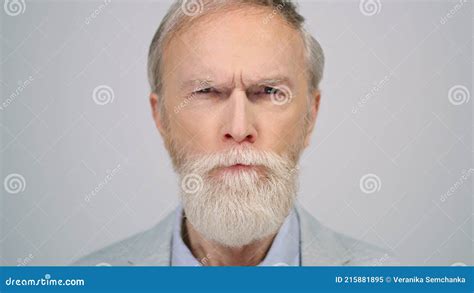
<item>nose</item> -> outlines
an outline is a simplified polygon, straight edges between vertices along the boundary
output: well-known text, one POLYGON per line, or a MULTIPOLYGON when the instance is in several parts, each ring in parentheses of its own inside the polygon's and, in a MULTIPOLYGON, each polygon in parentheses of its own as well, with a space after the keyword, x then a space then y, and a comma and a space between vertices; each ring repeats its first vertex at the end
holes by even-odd
POLYGON ((234 90, 230 96, 224 112, 224 122, 222 130, 224 143, 235 143, 239 144, 246 143, 255 143, 257 136, 257 132, 255 126, 255 118, 245 92, 236 90, 234 90))

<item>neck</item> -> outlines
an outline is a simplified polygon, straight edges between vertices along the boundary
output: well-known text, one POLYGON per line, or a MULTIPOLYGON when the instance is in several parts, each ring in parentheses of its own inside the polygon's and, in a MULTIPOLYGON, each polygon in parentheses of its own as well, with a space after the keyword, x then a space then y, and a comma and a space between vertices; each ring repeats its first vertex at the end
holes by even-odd
POLYGON ((206 239, 195 230, 191 223, 184 218, 182 229, 183 233, 182 234, 184 242, 189 248, 196 259, 204 266, 256 266, 264 259, 272 243, 276 233, 272 235, 240 247, 228 247, 206 239))

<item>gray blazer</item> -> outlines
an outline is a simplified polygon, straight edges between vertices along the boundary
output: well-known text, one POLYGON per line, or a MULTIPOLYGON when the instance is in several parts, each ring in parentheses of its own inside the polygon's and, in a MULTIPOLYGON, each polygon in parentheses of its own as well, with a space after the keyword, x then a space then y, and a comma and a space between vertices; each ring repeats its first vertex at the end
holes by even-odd
MULTIPOLYGON (((319 223, 314 217, 301 207, 297 205, 296 210, 300 222, 301 252, 301 265, 306 266, 372 266, 378 265, 389 266, 398 264, 390 253, 375 246, 349 237, 333 231, 319 223)), ((71 265, 80 266, 95 266, 99 264, 105 264, 115 266, 169 266, 171 262, 171 243, 175 217, 174 211, 156 225, 150 229, 132 236, 126 239, 101 249, 76 261, 71 265)))

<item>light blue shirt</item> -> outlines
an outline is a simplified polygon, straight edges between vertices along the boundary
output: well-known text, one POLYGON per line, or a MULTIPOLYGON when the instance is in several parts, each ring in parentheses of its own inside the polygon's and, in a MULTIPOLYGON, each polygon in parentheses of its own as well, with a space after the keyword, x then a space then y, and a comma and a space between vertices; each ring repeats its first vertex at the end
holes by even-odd
MULTIPOLYGON (((292 210, 279 230, 267 254, 262 262, 257 266, 300 266, 300 233, 299 220, 294 209, 292 210)), ((172 241, 171 266, 203 266, 194 256, 184 242, 181 236, 181 226, 183 218, 183 209, 181 207, 177 209, 173 231, 172 241)), ((201 261, 205 263, 206 259, 201 261)))

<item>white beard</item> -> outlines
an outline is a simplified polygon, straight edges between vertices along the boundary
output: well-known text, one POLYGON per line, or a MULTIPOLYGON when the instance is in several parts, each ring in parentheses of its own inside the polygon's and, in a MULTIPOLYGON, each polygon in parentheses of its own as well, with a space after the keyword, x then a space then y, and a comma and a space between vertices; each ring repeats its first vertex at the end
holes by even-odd
POLYGON ((293 207, 297 190, 297 181, 296 162, 288 158, 279 156, 272 152, 258 151, 248 148, 235 148, 223 153, 197 156, 186 158, 178 170, 181 177, 181 196, 186 217, 195 229, 207 239, 229 247, 237 247, 249 244, 255 241, 276 233, 293 207), (217 167, 230 166, 238 163, 249 165, 261 165, 265 167, 263 173, 253 169, 229 173, 225 172, 218 175, 212 175, 212 171, 217 167))

